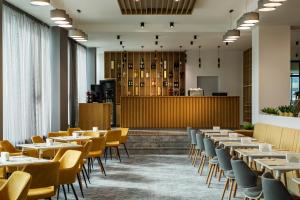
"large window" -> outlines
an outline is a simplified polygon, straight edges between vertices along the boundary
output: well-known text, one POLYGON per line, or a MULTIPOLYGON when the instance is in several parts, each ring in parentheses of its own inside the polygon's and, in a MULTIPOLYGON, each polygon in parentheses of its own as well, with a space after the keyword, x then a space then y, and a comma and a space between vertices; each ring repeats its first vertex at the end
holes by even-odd
POLYGON ((290 78, 291 84, 290 82, 291 88, 291 93, 290 91, 291 97, 291 101, 295 101, 297 97, 296 94, 296 93, 300 91, 300 61, 292 61, 291 64, 291 74, 290 78))
POLYGON ((77 63, 76 61, 77 67, 77 83, 78 93, 77 91, 78 98, 78 102, 81 103, 86 103, 87 96, 86 94, 88 90, 87 81, 87 52, 86 48, 78 44, 77 45, 76 47, 77 51, 77 63))
POLYGON ((4 123, 4 138, 16 143, 23 142, 27 139, 30 139, 32 135, 45 135, 50 131, 51 123, 51 77, 50 54, 50 32, 49 28, 24 14, 19 12, 8 6, 4 6, 3 11, 3 65, 4 103, 3 107, 4 123))

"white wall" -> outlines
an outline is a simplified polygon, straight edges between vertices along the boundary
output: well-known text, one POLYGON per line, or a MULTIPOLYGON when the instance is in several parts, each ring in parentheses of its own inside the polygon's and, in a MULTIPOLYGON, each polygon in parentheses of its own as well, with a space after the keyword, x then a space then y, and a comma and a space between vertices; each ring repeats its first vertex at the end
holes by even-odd
POLYGON ((243 116, 242 118, 243 108, 242 104, 243 92, 243 51, 231 51, 221 50, 220 53, 221 62, 221 66, 222 67, 218 68, 218 54, 217 50, 211 50, 207 51, 203 50, 201 52, 201 56, 202 66, 203 67, 199 68, 199 51, 196 50, 187 52, 186 78, 186 94, 189 88, 197 88, 197 76, 219 76, 219 92, 227 92, 229 96, 240 96, 240 117, 242 122, 243 116))
POLYGON ((96 84, 100 84, 99 83, 100 80, 104 80, 104 54, 103 50, 102 50, 98 48, 97 51, 96 56, 97 54, 96 63, 96 84))

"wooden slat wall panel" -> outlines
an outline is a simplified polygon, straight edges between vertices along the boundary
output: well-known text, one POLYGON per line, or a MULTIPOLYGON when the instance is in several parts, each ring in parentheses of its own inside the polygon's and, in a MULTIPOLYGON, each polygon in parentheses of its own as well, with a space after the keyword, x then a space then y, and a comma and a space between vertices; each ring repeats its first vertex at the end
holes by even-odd
POLYGON ((215 125, 220 126, 223 128, 239 128, 240 124, 240 116, 239 106, 240 102, 239 97, 121 97, 121 127, 138 128, 185 128, 188 126, 199 128, 210 128, 215 125))

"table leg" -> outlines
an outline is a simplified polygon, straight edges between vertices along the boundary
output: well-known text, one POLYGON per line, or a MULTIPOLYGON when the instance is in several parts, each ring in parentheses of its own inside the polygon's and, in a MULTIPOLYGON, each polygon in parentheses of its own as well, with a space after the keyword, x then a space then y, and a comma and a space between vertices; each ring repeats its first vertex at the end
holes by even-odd
POLYGON ((39 159, 43 158, 42 157, 42 150, 40 148, 38 152, 39 152, 39 159))

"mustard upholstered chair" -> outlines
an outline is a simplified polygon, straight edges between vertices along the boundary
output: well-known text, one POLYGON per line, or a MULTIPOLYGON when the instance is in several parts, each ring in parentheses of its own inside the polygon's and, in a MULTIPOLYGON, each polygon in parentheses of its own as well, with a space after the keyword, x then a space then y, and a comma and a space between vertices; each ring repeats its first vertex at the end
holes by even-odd
POLYGON ((122 132, 121 130, 109 130, 107 133, 106 145, 105 152, 105 162, 107 158, 107 151, 109 148, 110 152, 110 156, 112 160, 112 148, 115 148, 116 152, 116 153, 121 163, 121 156, 120 158, 119 148, 122 132))
POLYGON ((37 164, 29 165, 25 167, 24 167, 23 171, 28 173, 31 174, 32 178, 30 189, 29 188, 27 200, 34 200, 50 198, 55 195, 57 189, 58 183, 58 176, 59 162, 48 162, 50 163, 37 164))
POLYGON ((13 173, 12 174, 8 180, 1 183, 0 188, 0 199, 3 200, 26 200, 27 198, 27 194, 30 186, 31 180, 31 175, 27 173, 18 171, 17 171, 13 173))
POLYGON ((94 137, 100 137, 101 133, 100 135, 100 132, 85 132, 81 135, 85 136, 94 137))
POLYGON ((80 172, 82 172, 82 173, 86 187, 88 188, 88 187, 86 179, 90 182, 89 175, 86 169, 85 164, 86 160, 88 159, 88 155, 92 148, 92 144, 93 144, 92 140, 88 140, 90 141, 86 141, 82 148, 82 152, 83 156, 82 154, 83 159, 81 164, 80 167, 78 175, 79 174, 78 180, 79 178, 80 180, 80 172))
POLYGON ((69 132, 65 131, 61 131, 59 132, 49 132, 48 135, 49 139, 51 137, 56 137, 69 136, 69 132))
POLYGON ((77 200, 78 198, 76 192, 74 188, 73 184, 76 180, 76 178, 80 164, 82 161, 82 153, 81 151, 73 150, 67 150, 60 159, 59 161, 60 165, 59 170, 59 179, 58 184, 59 184, 57 196, 57 199, 59 199, 59 190, 60 186, 62 186, 65 198, 66 200, 67 198, 66 193, 64 185, 70 185, 72 189, 74 195, 77 200))
POLYGON ((82 130, 78 127, 74 127, 76 128, 68 128, 68 130, 67 131, 70 136, 71 136, 74 131, 80 131, 82 130))
POLYGON ((101 158, 104 154, 105 147, 107 138, 107 135, 106 134, 96 138, 92 138, 92 145, 90 150, 87 156, 88 160, 88 172, 91 173, 92 165, 95 158, 97 160, 101 170, 104 175, 106 176, 106 174, 105 169, 101 160, 101 158))
POLYGON ((9 154, 12 156, 18 156, 23 154, 28 156, 37 157, 38 157, 38 152, 35 150, 27 150, 23 152, 22 151, 17 149, 7 140, 2 140, 4 141, 0 141, 0 149, 1 147, 2 151, 9 152, 9 154))
POLYGON ((129 128, 121 128, 121 132, 122 132, 120 140, 120 144, 123 144, 125 150, 128 157, 129 157, 129 155, 126 145, 126 143, 128 139, 129 128))
MULTIPOLYGON (((54 157, 55 155, 55 151, 53 150, 45 150, 47 151, 43 151, 42 156, 44 158, 50 159, 54 157)), ((32 143, 35 144, 45 143, 45 142, 41 136, 32 136, 31 139, 32 143)))

